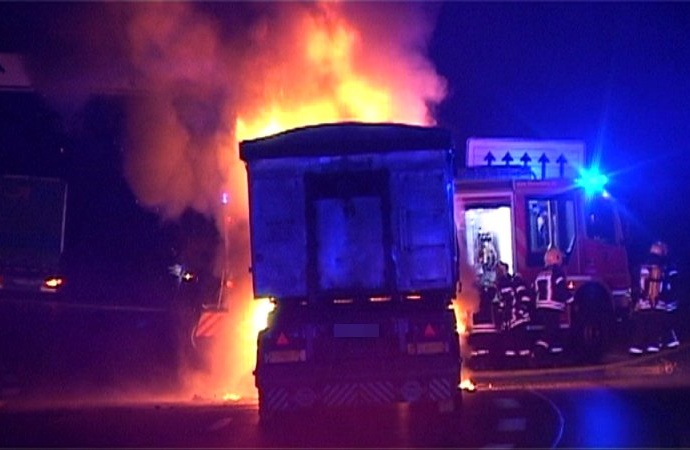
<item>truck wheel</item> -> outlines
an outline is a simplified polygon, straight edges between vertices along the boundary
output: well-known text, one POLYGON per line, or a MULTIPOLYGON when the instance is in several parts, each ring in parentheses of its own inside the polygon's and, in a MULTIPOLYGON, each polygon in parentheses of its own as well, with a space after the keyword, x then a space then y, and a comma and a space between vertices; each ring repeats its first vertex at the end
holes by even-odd
POLYGON ((576 300, 577 304, 573 322, 572 337, 575 358, 578 362, 587 363, 595 363, 600 362, 608 347, 610 339, 609 333, 614 323, 612 306, 607 294, 602 288, 592 287, 586 291, 585 295, 576 300))
POLYGON ((259 428, 265 432, 274 432, 278 426, 288 418, 286 412, 273 409, 271 409, 266 405, 265 400, 262 400, 262 393, 259 391, 259 407, 258 411, 259 421, 259 428))
POLYGON ((262 430, 266 431, 270 431, 275 428, 275 424, 279 421, 276 418, 276 412, 269 410, 259 402, 259 409, 258 413, 259 417, 259 426, 262 430))

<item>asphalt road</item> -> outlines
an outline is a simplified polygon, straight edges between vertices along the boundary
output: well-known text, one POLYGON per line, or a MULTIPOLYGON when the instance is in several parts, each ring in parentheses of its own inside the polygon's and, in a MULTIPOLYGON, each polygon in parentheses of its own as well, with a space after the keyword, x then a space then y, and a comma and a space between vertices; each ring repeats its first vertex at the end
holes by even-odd
POLYGON ((623 342, 599 365, 532 369, 463 371, 477 385, 477 392, 465 394, 461 413, 443 421, 416 414, 404 405, 363 411, 330 411, 287 420, 274 430, 259 428, 256 403, 202 402, 187 398, 172 400, 164 395, 174 389, 174 358, 165 352, 171 342, 161 338, 171 331, 167 316, 161 312, 69 310, 54 309, 50 314, 30 315, 32 320, 12 321, 13 314, 2 315, 2 365, 15 364, 16 392, 4 385, 0 399, 0 447, 85 447, 150 448, 154 447, 277 448, 355 447, 360 448, 438 448, 667 447, 690 446, 690 427, 685 408, 690 397, 690 344, 654 355, 631 358, 624 351, 623 342), (108 386, 136 377, 153 380, 148 395, 140 396, 136 402, 108 393, 108 386))
POLYGON ((690 396, 689 389, 622 387, 595 385, 541 389, 536 382, 533 389, 488 389, 465 395, 463 411, 448 422, 416 415, 405 405, 357 411, 343 410, 288 418, 270 431, 259 427, 256 403, 223 403, 144 401, 136 403, 88 402, 86 398, 64 405, 6 405, 0 409, 0 447, 61 448, 418 448, 656 448, 687 447, 690 442, 689 421, 685 409, 690 396))
POLYGON ((58 447, 62 448, 89 447, 143 448, 162 447, 187 448, 209 447, 218 448, 439 448, 468 448, 505 446, 551 447, 556 443, 561 429, 560 416, 548 399, 536 392, 487 392, 469 396, 461 413, 445 423, 427 416, 419 416, 404 405, 357 411, 342 410, 289 418, 269 431, 259 427, 256 404, 173 402, 144 402, 137 404, 79 404, 45 407, 34 405, 30 407, 7 406, 0 411, 0 443, 4 447, 58 447))
POLYGON ((681 388, 658 387, 614 388, 602 386, 572 391, 566 390, 552 390, 544 393, 565 418, 563 432, 558 448, 690 448, 690 419, 687 414, 687 406, 690 399, 690 391, 687 387, 681 388))

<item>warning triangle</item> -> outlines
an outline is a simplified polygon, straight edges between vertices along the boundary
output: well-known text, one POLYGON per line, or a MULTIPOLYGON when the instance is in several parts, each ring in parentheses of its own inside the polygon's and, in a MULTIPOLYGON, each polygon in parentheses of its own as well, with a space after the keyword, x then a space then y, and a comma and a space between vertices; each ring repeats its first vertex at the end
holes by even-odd
POLYGON ((276 342, 278 346, 279 345, 287 345, 289 342, 288 338, 286 336, 283 332, 281 332, 276 342))
POLYGON ((436 336, 436 332, 429 322, 426 327, 424 331, 424 336, 427 337, 434 337, 436 336))

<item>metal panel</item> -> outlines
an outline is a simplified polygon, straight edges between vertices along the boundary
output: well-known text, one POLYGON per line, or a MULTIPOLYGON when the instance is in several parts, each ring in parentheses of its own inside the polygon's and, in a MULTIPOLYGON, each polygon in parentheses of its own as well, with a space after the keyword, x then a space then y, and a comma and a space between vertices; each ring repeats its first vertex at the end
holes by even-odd
POLYGON ((347 199, 323 199, 315 202, 316 220, 317 261, 320 291, 362 289, 367 291, 380 290, 385 287, 385 275, 386 263, 384 257, 384 248, 381 203, 380 199, 373 197, 356 197, 347 199))
POLYGON ((455 289, 455 233, 452 215, 451 149, 421 149, 395 152, 257 159, 249 161, 252 267, 255 296, 290 297, 373 295, 392 289, 404 292, 442 289, 451 291, 455 289), (345 185, 346 194, 337 193, 345 185))
POLYGON ((453 260, 454 226, 452 220, 452 203, 446 181, 446 174, 439 167, 424 171, 407 171, 399 173, 395 178, 396 186, 393 190, 398 194, 396 201, 398 221, 399 252, 398 257, 398 288, 404 291, 416 291, 428 289, 440 289, 453 288, 452 268, 453 260))
POLYGON ((305 231, 303 181, 299 177, 279 177, 269 172, 251 178, 251 209, 252 267, 255 297, 265 297, 306 296, 306 236, 305 231))

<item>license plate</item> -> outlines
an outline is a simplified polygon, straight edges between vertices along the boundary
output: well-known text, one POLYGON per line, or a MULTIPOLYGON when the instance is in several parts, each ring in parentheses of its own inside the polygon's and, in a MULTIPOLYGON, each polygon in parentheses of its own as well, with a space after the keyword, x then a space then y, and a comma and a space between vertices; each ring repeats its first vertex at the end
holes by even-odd
POLYGON ((427 342, 417 343, 417 354, 435 354, 442 353, 446 352, 446 344, 443 342, 438 342, 427 342))
POLYGON ((333 331, 334 338, 378 338, 380 333, 379 324, 364 324, 350 323, 348 324, 334 324, 333 331))
POLYGON ((266 363, 277 363, 298 362, 306 360, 305 350, 283 350, 281 351, 269 351, 266 355, 266 363))

